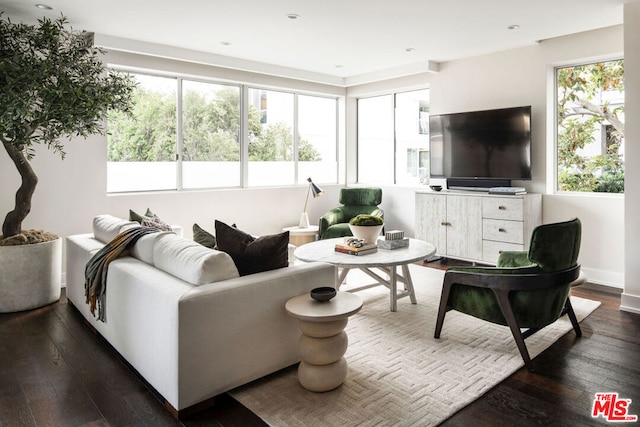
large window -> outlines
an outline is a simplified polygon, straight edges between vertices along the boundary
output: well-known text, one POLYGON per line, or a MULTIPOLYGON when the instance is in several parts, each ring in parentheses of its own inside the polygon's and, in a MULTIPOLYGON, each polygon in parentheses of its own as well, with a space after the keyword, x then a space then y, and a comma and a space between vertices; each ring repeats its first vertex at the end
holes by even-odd
POLYGON ((240 185, 240 88, 236 86, 227 86, 184 80, 182 84, 182 114, 181 129, 182 161, 182 188, 189 189, 219 187, 232 187, 240 185))
POLYGON ((307 177, 312 176, 316 182, 337 183, 337 99, 309 95, 177 78, 134 74, 138 85, 134 98, 133 114, 128 116, 118 112, 109 113, 108 122, 108 147, 107 192, 116 192, 281 185, 306 184, 307 177), (246 108, 242 108, 243 91, 248 99, 246 108))
POLYGON ((134 94, 134 103, 132 117, 119 112, 110 112, 108 119, 107 188, 108 192, 153 190, 165 190, 177 188, 176 157, 176 130, 177 122, 176 79, 142 75, 136 75, 137 89, 134 94))
POLYGON ((557 191, 624 193, 624 60, 609 61, 556 68, 557 98, 557 191))
POLYGON ((428 182, 429 174, 429 137, 428 133, 429 91, 425 89, 367 98, 358 99, 358 181, 362 183, 409 185, 428 182))

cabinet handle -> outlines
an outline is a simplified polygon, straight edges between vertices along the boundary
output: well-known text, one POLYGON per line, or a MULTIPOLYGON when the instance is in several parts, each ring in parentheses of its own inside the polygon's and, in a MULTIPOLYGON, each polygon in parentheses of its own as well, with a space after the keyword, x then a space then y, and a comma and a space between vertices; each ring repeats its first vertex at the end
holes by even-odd
POLYGON ((441 225, 444 226, 449 226, 452 225, 448 222, 441 222, 441 225))
POLYGON ((506 206, 502 206, 502 205, 497 208, 500 210, 506 210, 506 206))
POLYGON ((502 228, 499 228, 498 231, 502 233, 506 233, 506 229, 502 228))

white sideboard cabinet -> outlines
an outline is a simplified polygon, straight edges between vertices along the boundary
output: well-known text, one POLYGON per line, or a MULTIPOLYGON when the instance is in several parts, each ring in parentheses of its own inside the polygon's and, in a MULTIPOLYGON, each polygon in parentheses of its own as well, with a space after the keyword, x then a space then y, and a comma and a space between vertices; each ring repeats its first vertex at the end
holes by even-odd
POLYGON ((445 192, 417 191, 415 203, 415 237, 436 245, 436 255, 486 264, 495 265, 501 251, 527 250, 532 230, 542 222, 541 194, 508 195, 504 196, 473 192, 445 192))

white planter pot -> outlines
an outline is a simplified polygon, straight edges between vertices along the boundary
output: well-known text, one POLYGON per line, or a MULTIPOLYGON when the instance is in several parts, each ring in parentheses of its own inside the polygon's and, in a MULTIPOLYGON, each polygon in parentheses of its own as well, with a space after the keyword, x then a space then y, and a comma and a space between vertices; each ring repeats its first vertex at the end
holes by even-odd
POLYGON ((14 246, 0 246, 0 313, 14 312, 32 309, 53 303, 60 298, 61 286, 62 242, 59 238, 54 241, 35 244, 14 246))
POLYGON ((365 241, 365 243, 376 243, 378 237, 384 225, 368 226, 357 226, 349 224, 349 227, 354 237, 361 239, 365 241))

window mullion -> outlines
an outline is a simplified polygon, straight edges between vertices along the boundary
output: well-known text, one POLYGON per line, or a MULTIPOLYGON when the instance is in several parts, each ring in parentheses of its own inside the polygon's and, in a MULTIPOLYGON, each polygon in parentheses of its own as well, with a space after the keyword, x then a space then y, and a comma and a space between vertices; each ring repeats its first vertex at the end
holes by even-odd
POLYGON ((299 175, 298 159, 299 161, 298 151, 298 94, 294 94, 293 103, 293 136, 292 134, 293 142, 292 147, 293 151, 294 171, 294 183, 300 183, 301 181, 299 175))
POLYGON ((240 133, 241 131, 240 140, 240 167, 241 179, 240 186, 244 188, 248 186, 248 162, 249 158, 248 154, 249 150, 249 133, 248 126, 249 120, 248 113, 249 115, 248 88, 246 85, 242 85, 241 88, 240 113, 240 133))
POLYGON ((183 146, 184 142, 183 135, 183 115, 182 78, 177 78, 176 81, 177 86, 176 112, 176 135, 177 139, 176 144, 176 154, 175 158, 176 162, 176 184, 177 190, 183 190, 182 158, 183 146))

